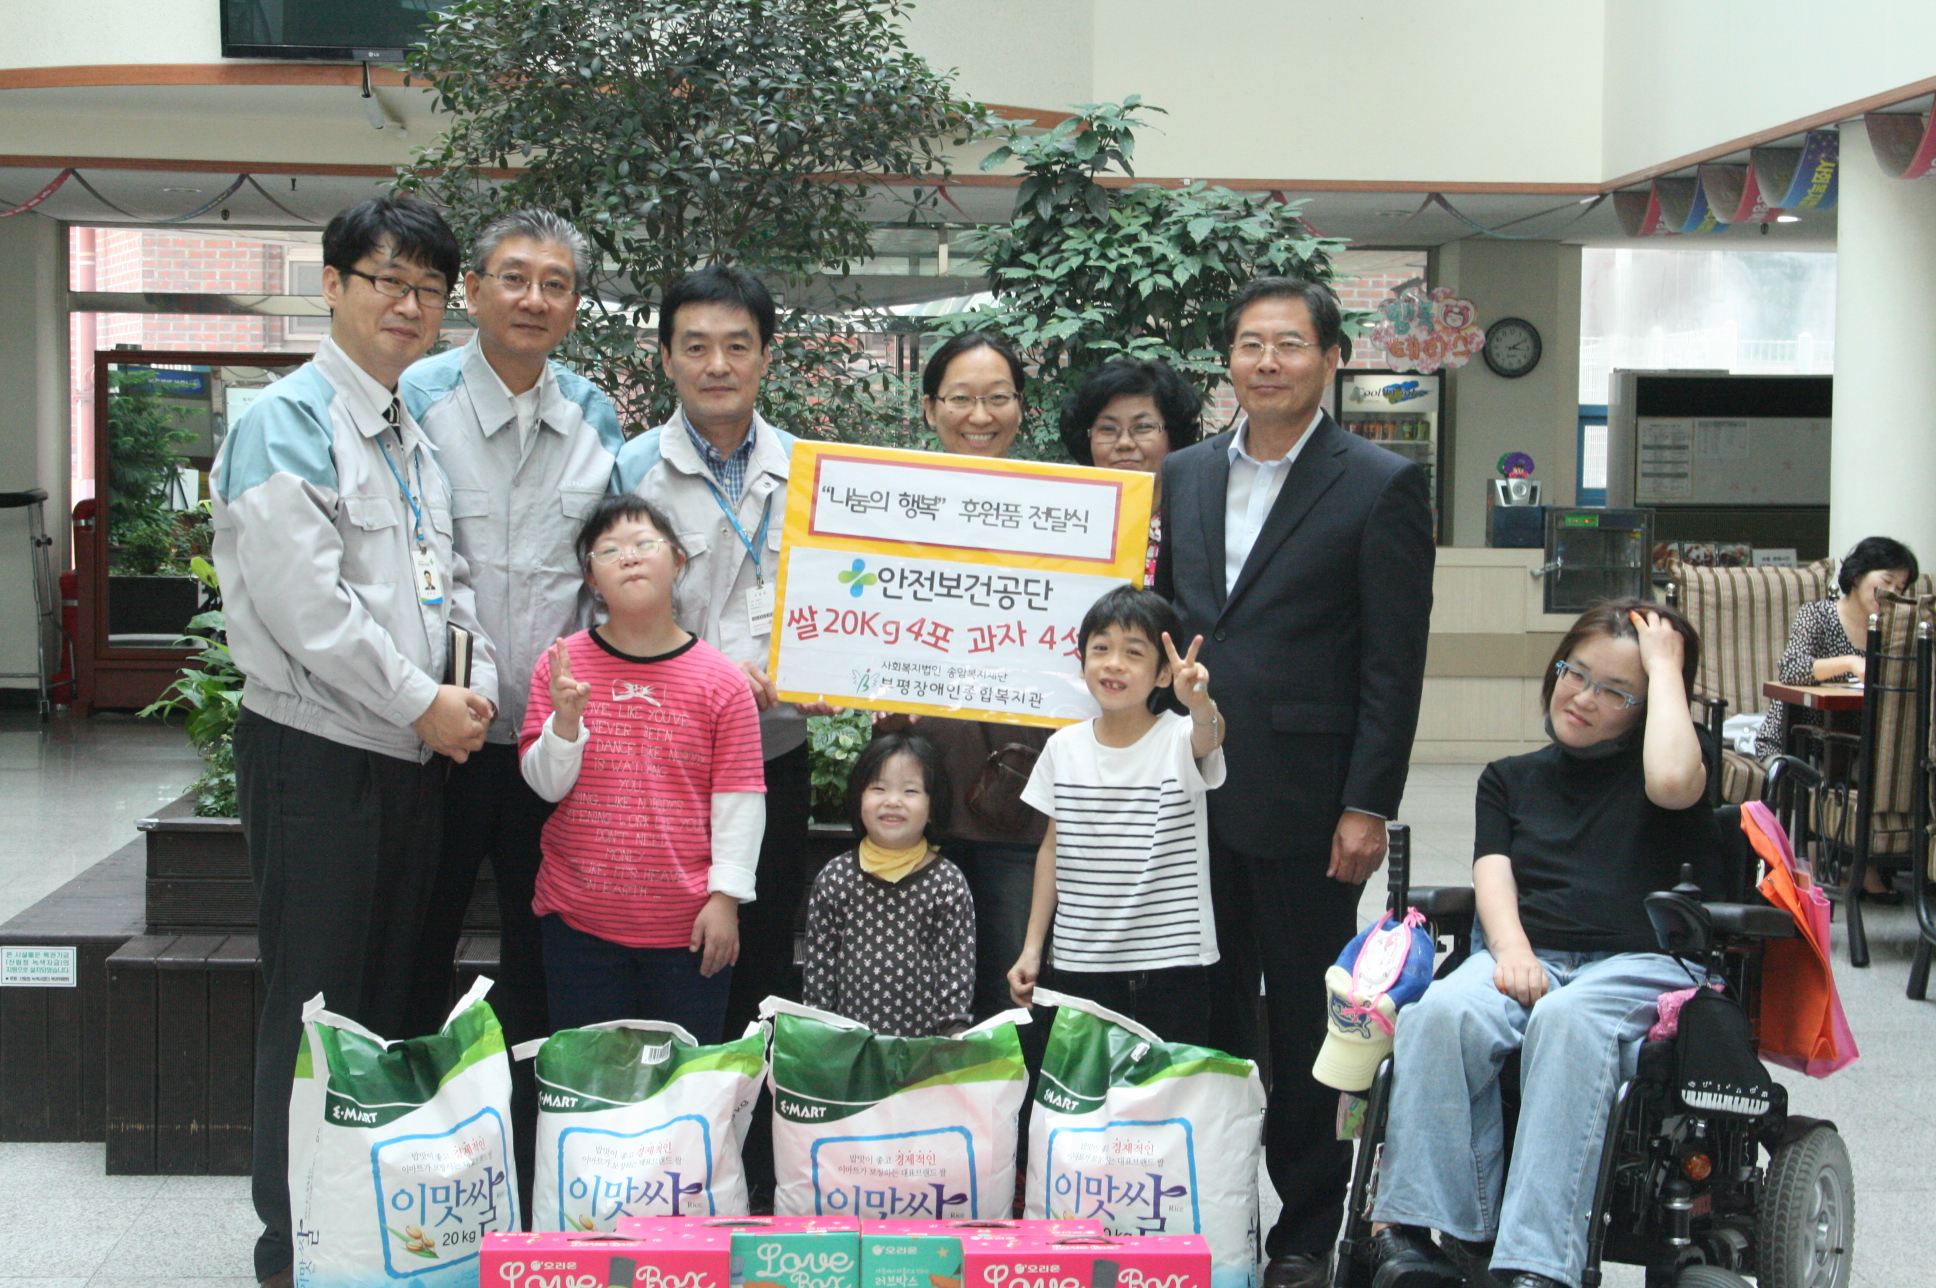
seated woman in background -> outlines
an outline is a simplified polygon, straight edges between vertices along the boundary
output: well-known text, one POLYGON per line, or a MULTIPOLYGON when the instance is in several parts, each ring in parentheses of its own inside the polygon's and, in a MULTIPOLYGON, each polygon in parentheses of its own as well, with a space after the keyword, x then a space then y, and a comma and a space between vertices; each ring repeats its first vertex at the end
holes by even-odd
POLYGON ((1718 889, 1721 838, 1714 812, 1704 802, 1708 748, 1689 715, 1687 694, 1701 653, 1698 635, 1678 612, 1630 598, 1590 608, 1562 639, 1543 682, 1549 746, 1487 765, 1478 783, 1473 875, 1478 916, 1469 958, 1399 1014, 1390 1116, 1374 1218, 1375 1283, 1411 1288, 1462 1283, 1453 1260, 1490 1261, 1493 1278, 1520 1288, 1580 1284, 1604 1127, 1620 1080, 1631 1075, 1660 994, 1698 982, 1685 966, 1660 951, 1643 903, 1647 893, 1675 886, 1682 862, 1694 863, 1697 884, 1718 889), (1514 1049, 1522 1050, 1520 1111, 1510 1173, 1506 1169, 1499 1070, 1514 1049), (1430 1240, 1433 1229, 1450 1237, 1445 1255, 1430 1240))
POLYGON ((1146 583, 1153 577, 1160 543, 1161 466, 1168 453, 1196 443, 1200 433, 1201 394, 1164 361, 1118 359, 1092 371, 1063 403, 1059 423, 1060 434, 1072 459, 1078 464, 1150 473, 1156 477, 1146 561, 1146 583))
MULTIPOLYGON (((1878 611, 1882 594, 1905 592, 1919 577, 1917 557, 1905 544, 1887 537, 1873 536, 1858 542, 1841 563, 1837 577, 1841 597, 1803 604, 1796 612, 1785 651, 1778 667, 1778 678, 1786 684, 1814 684, 1863 680, 1866 670, 1861 641, 1866 642, 1868 617, 1878 611)), ((1772 702, 1757 733, 1755 751, 1763 762, 1786 751, 1788 730, 1796 724, 1821 725, 1822 712, 1793 708, 1778 700, 1772 702)))

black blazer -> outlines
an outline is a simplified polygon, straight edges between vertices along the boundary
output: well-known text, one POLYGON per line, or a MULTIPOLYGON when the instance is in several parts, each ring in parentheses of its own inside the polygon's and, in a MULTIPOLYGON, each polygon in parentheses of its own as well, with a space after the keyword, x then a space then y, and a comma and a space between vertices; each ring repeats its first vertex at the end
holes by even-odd
POLYGON ((1186 639, 1200 633, 1214 697, 1226 722, 1226 784, 1207 798, 1212 826, 1222 842, 1251 857, 1327 861, 1338 816, 1347 807, 1396 818, 1416 727, 1428 638, 1435 550, 1427 479, 1420 466, 1342 430, 1326 413, 1292 466, 1234 586, 1225 594, 1225 515, 1232 430, 1173 454, 1163 465, 1162 538, 1154 585, 1181 613, 1186 639))

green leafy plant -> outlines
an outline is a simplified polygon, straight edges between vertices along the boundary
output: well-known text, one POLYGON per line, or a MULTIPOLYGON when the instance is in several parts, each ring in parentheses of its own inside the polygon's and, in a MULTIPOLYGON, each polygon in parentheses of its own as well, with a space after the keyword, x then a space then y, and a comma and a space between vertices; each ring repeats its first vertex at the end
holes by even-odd
POLYGON ((194 439, 194 432, 182 426, 184 411, 164 405, 152 372, 141 369, 110 369, 107 413, 109 440, 107 491, 111 573, 118 575, 152 575, 180 571, 191 540, 182 515, 169 504, 185 461, 178 448, 194 439))
POLYGON ((853 764, 872 737, 872 712, 852 708, 837 715, 808 717, 808 738, 812 814, 815 821, 823 823, 845 822, 847 783, 853 764))
POLYGON ((582 0, 458 0, 442 7, 409 60, 410 75, 430 82, 449 125, 397 178, 397 187, 431 196, 465 237, 501 212, 529 204, 555 209, 587 232, 600 254, 576 328, 561 355, 614 397, 630 432, 669 418, 674 399, 652 345, 652 307, 671 283, 696 265, 742 264, 782 292, 788 304, 761 408, 773 422, 806 436, 880 441, 910 432, 905 380, 868 369, 857 349, 856 320, 842 299, 807 304, 808 283, 843 274, 871 252, 878 187, 853 176, 913 182, 912 208, 932 209, 948 168, 937 144, 986 131, 986 109, 954 94, 948 79, 905 48, 899 0, 582 0), (483 177, 517 163, 508 180, 483 177))
MULTIPOLYGON (((239 709, 244 677, 231 656, 226 642, 224 613, 216 608, 192 617, 180 643, 200 648, 161 697, 138 713, 142 716, 182 713, 185 735, 203 757, 204 772, 188 789, 196 798, 195 814, 206 817, 234 817, 238 814, 232 735, 239 709)), ((220 590, 216 572, 209 560, 197 555, 189 560, 190 571, 212 591, 220 590)))
POLYGON ((1132 179, 1136 131, 1148 124, 1142 114, 1163 111, 1132 95, 1117 103, 1086 104, 1049 132, 1033 136, 1015 132, 982 163, 985 169, 1016 159, 1024 174, 1010 222, 976 231, 965 247, 987 267, 994 304, 943 319, 943 332, 980 328, 1001 331, 1038 363, 1037 379, 1031 383, 1030 444, 1035 455, 1062 456, 1054 421, 1061 399, 1087 372, 1116 357, 1164 358, 1209 394, 1224 378, 1222 311, 1241 285, 1260 275, 1290 275, 1328 282, 1333 276, 1331 257, 1348 243, 1316 235, 1302 219, 1303 204, 1260 193, 1242 193, 1197 182, 1173 188, 1150 184, 1106 185, 1104 178, 1132 179))

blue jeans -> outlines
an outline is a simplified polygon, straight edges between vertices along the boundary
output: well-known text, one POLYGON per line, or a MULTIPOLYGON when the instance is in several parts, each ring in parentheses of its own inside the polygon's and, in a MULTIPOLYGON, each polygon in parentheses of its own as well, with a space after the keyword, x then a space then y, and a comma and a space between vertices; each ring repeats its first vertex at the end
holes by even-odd
POLYGON ((1401 1012, 1397 1025, 1392 1100, 1374 1219, 1434 1229, 1470 1242, 1497 1239, 1491 1263, 1497 1277, 1525 1270, 1578 1286, 1586 1258, 1587 1232, 1607 1118, 1619 1083, 1635 1068, 1640 1041, 1655 1020, 1658 995, 1694 984, 1687 968, 1666 955, 1650 953, 1568 953, 1537 950, 1551 989, 1529 1011, 1493 985, 1495 959, 1477 943, 1469 959, 1401 1012), (1522 1048, 1521 1103, 1511 1173, 1506 1176, 1499 1074, 1507 1054, 1522 1048))
POLYGON ((1032 895, 1037 846, 949 839, 941 847, 942 853, 962 871, 971 891, 976 917, 976 962, 973 1007, 977 1023, 1013 1006, 1006 977, 1023 950, 1032 895))
POLYGON ((550 1022, 554 1029, 577 1028, 619 1019, 657 1020, 677 1024, 704 1046, 722 1041, 726 1007, 731 985, 731 966, 708 978, 700 974, 701 955, 684 948, 633 948, 571 928, 557 913, 540 918, 550 1022))

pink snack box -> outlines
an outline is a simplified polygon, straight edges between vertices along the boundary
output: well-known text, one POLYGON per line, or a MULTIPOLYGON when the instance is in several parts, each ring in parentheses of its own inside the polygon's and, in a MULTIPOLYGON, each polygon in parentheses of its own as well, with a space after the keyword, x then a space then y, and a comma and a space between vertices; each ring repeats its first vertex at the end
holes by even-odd
POLYGON ((650 1288, 715 1288, 782 1288, 859 1288, 859 1221, 851 1217, 766 1217, 620 1218, 618 1233, 646 1245, 646 1260, 672 1274, 705 1274, 707 1279, 667 1280, 650 1288))
POLYGON ((1111 1236, 1081 1235, 1056 1239, 972 1240, 963 1241, 963 1288, 1210 1288, 1211 1269, 1208 1245, 1201 1235, 1111 1236))
POLYGON ((716 1267, 694 1259, 689 1265, 666 1261, 650 1243, 609 1233, 486 1233, 480 1255, 480 1288, 730 1288, 724 1259, 716 1267))

